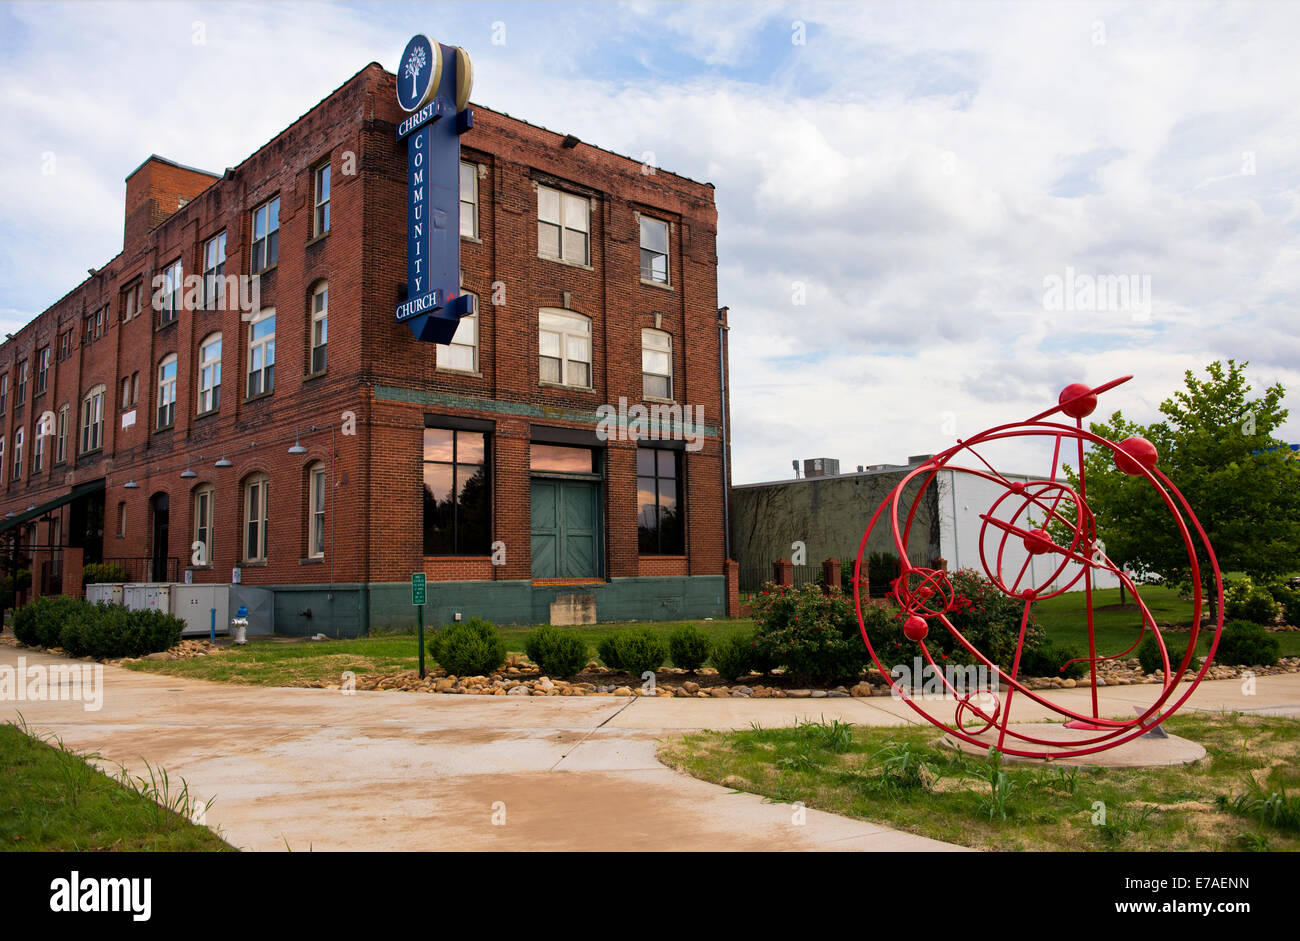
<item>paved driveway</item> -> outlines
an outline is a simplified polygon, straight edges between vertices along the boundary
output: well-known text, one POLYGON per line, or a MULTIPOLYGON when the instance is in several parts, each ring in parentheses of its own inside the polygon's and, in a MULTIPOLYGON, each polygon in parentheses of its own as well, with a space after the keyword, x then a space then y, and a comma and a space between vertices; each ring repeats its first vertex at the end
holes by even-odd
MULTIPOLYGON (((240 687, 105 667, 103 708, 93 713, 77 702, 0 702, 0 722, 22 716, 38 732, 56 732, 69 746, 96 751, 140 774, 146 761, 188 781, 192 794, 216 800, 207 816, 236 847, 259 850, 528 850, 943 850, 957 847, 810 809, 802 826, 792 822, 792 808, 690 778, 665 768, 653 757, 657 739, 694 729, 789 725, 802 718, 839 718, 859 724, 896 725, 915 721, 907 706, 889 699, 747 700, 474 697, 393 692, 240 687)), ((1241 708, 1295 715, 1300 706, 1300 674, 1259 679, 1257 696, 1245 697, 1233 681, 1203 684, 1192 703, 1200 708, 1241 708)), ((1106 690, 1107 714, 1128 716, 1153 687, 1120 687, 1106 690)), ((67 664, 67 660, 0 645, 0 664, 67 664)))

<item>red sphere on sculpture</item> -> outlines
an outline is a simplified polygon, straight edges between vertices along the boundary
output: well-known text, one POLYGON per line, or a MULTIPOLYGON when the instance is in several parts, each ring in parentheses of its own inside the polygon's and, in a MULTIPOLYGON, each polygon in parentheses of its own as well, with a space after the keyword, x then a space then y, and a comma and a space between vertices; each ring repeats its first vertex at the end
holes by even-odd
POLYGON ((1045 554, 1051 550, 1054 544, 1049 533, 1045 529, 1039 528, 1031 531, 1024 537, 1023 542, 1026 549, 1030 554, 1035 555, 1045 554))
POLYGON ((903 628, 904 633, 907 638, 914 641, 921 641, 928 635, 928 625, 925 619, 916 615, 912 615, 905 622, 903 628))
POLYGON ((1119 450, 1115 455, 1115 462, 1118 469, 1125 474, 1136 476, 1141 474, 1143 469, 1153 472, 1158 460, 1158 452, 1154 445, 1142 436, 1132 436, 1118 443, 1119 450))
POLYGON ((1090 393, 1090 388, 1084 383, 1073 383, 1064 388, 1058 397, 1058 403, 1066 415, 1075 418, 1082 418, 1088 416, 1096 409, 1098 402, 1098 395, 1090 393))

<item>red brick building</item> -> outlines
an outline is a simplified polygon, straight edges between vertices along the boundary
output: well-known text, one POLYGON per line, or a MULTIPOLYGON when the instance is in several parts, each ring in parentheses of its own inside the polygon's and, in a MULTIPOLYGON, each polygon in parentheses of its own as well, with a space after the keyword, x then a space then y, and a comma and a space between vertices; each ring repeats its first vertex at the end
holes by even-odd
POLYGON ((418 342, 392 312, 405 293, 406 163, 393 75, 372 63, 242 163, 217 176, 152 156, 127 177, 123 250, 0 347, 0 538, 9 538, 4 569, 31 566, 34 592, 79 592, 82 563, 117 560, 138 581, 231 582, 274 588, 277 632, 350 634, 413 622, 408 577, 427 572, 432 623, 475 614, 506 622, 544 623, 561 595, 605 620, 723 615, 728 607, 725 504, 727 490, 726 311, 717 306, 714 189, 481 107, 461 141, 461 289, 477 295, 478 309, 447 346, 418 342), (636 421, 638 402, 656 410, 650 421, 636 421))

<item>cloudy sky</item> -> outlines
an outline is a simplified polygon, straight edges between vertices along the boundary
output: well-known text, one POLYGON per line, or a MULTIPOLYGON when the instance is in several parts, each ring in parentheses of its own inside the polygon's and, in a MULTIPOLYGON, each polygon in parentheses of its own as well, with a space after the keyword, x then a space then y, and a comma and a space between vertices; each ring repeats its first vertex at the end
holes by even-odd
MULTIPOLYGON (((1069 382, 1137 376, 1104 399, 1101 411, 1147 421, 1184 374, 1217 358, 1249 359, 1256 388, 1280 380, 1290 389, 1288 441, 1300 441, 1300 55, 1300 4, 917 3, 232 3, 0 4, 0 328, 13 331, 121 250, 123 178, 151 152, 214 171, 237 163, 373 59, 392 69, 407 37, 418 30, 469 49, 475 65, 475 101, 596 144, 717 185, 720 302, 731 307, 735 483, 789 477, 793 458, 836 457, 845 469, 941 450, 959 436, 1039 411, 1069 382), (1088 287, 1123 276, 1129 295, 1087 301, 1088 287)), ((1026 473, 1037 455, 1012 454, 1026 473)))

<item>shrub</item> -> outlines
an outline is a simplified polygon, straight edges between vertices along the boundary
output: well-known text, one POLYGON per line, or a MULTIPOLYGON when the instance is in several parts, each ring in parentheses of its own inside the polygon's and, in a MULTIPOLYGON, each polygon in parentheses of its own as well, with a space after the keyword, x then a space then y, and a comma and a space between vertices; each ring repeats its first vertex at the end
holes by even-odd
POLYGON ((97 605, 64 596, 42 597, 15 613, 15 634, 21 642, 34 646, 61 647, 72 657, 90 656, 99 659, 133 657, 168 650, 179 642, 185 622, 169 614, 154 610, 129 611, 120 605, 103 604, 97 605))
POLYGON ((712 652, 712 663, 722 677, 731 683, 752 671, 754 662, 755 637, 751 636, 737 635, 716 643, 712 652))
POLYGON ((90 608, 87 602, 66 596, 43 596, 21 607, 14 615, 14 634, 19 641, 30 646, 56 647, 61 646, 61 632, 65 622, 72 614, 82 608, 90 608))
MULTIPOLYGON (((1151 674, 1163 670, 1163 663, 1154 634, 1148 634, 1139 645, 1137 649, 1137 655, 1141 667, 1144 673, 1151 674)), ((1173 666, 1172 655, 1171 656, 1171 667, 1173 666)))
POLYGON ((1225 589, 1224 603, 1225 615, 1228 619, 1252 621, 1261 624, 1271 624, 1277 618, 1279 606, 1268 589, 1256 583, 1247 575, 1240 579, 1229 582, 1225 589))
POLYGON ((1281 609, 1280 614, 1284 623, 1294 626, 1300 626, 1300 589, 1294 588, 1282 583, 1276 583, 1268 586, 1268 590, 1281 609))
POLYGON ((454 623, 435 633, 427 643, 428 650, 435 660, 451 675, 463 676, 484 675, 494 671, 504 663, 506 655, 506 647, 497 627, 492 623, 475 616, 466 621, 454 623))
POLYGON ((529 634, 525 641, 525 650, 529 658, 548 675, 565 677, 574 675, 582 671, 588 661, 589 647, 576 635, 546 624, 529 634))
POLYGON ((129 580, 128 574, 122 566, 116 563, 91 563, 83 566, 82 578, 83 584, 110 583, 125 582, 129 580))
POLYGON ((1270 666, 1275 664, 1279 657, 1280 644, 1277 638, 1267 633, 1263 625, 1252 621, 1235 620, 1224 626, 1215 658, 1218 662, 1229 665, 1254 666, 1270 666))
POLYGON ((754 599, 753 610, 757 628, 750 665, 768 668, 774 665, 783 665, 799 680, 817 683, 836 679, 856 677, 867 663, 868 655, 860 635, 852 600, 841 595, 827 596, 812 584, 801 589, 781 588, 770 584, 754 599))
POLYGON ((1072 648, 1063 645, 1043 644, 1036 648, 1023 650, 1019 673, 1020 677, 1055 677, 1077 679, 1088 673, 1088 663, 1084 660, 1078 659, 1081 655, 1072 648))
POLYGON ((616 633, 615 647, 619 668, 637 678, 648 672, 656 672, 662 665, 668 654, 667 645, 659 634, 648 628, 640 628, 616 633))
POLYGON ((597 656, 605 666, 612 670, 621 670, 622 666, 618 654, 618 633, 605 635, 597 644, 597 656))
POLYGON ((668 642, 670 658, 676 667, 695 672, 710 658, 712 646, 704 632, 694 625, 682 625, 672 632, 668 642))

